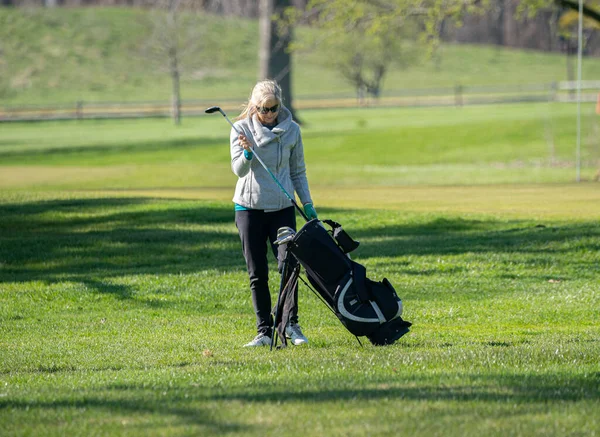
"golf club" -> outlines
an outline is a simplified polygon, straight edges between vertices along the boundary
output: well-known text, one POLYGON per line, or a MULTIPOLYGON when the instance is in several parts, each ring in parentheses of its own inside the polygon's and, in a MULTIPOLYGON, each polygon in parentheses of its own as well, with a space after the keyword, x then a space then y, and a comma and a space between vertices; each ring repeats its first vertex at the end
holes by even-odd
POLYGON ((283 227, 278 230, 276 242, 275 240, 274 244, 279 245, 285 244, 292 240, 295 235, 295 230, 289 227, 283 227))
MULTIPOLYGON (((275 176, 266 165, 259 156, 256 151, 256 147, 252 147, 252 151, 254 155, 262 166, 269 174, 273 180, 274 180, 281 190, 292 203, 307 223, 309 220, 307 216, 294 199, 285 189, 275 176)), ((232 127, 239 135, 244 135, 234 125, 223 110, 218 106, 214 106, 205 110, 205 113, 210 114, 217 112, 220 112, 227 121, 232 127)))

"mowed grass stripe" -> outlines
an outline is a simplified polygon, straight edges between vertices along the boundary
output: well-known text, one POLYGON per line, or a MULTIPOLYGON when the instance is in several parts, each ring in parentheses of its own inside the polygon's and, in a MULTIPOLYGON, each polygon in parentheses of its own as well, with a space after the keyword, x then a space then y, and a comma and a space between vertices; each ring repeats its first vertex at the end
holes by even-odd
MULTIPOLYGON (((450 186, 342 186, 314 185, 312 191, 316 204, 327 213, 340 209, 342 214, 346 211, 365 209, 374 210, 383 209, 409 213, 447 213, 453 215, 467 215, 492 214, 497 217, 528 217, 544 219, 568 219, 574 221, 596 219, 600 214, 598 206, 600 195, 595 184, 585 183, 565 184, 450 186)), ((118 197, 125 199, 138 197, 146 199, 173 199, 222 202, 230 202, 233 195, 233 187, 220 187, 158 188, 145 187, 133 190, 125 188, 106 191, 90 189, 86 191, 68 190, 60 194, 43 190, 32 193, 20 190, 6 190, 0 202, 5 203, 14 201, 31 202, 50 195, 57 199, 118 197)), ((62 176, 68 178, 68 172, 62 176)))

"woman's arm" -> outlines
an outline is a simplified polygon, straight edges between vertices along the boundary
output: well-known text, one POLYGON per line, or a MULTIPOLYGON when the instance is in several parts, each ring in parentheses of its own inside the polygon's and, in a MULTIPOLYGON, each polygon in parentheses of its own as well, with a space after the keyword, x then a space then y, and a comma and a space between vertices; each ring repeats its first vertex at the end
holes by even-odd
MULTIPOLYGON (((251 166, 252 154, 244 149, 240 140, 238 132, 232 128, 230 134, 231 167, 234 174, 241 178, 247 175, 251 166)), ((237 125, 237 128, 241 130, 241 126, 237 125)))
POLYGON ((300 199, 302 204, 312 203, 312 202, 306 174, 306 167, 304 158, 303 143, 300 130, 299 129, 295 146, 292 148, 290 156, 290 175, 294 188, 300 199))

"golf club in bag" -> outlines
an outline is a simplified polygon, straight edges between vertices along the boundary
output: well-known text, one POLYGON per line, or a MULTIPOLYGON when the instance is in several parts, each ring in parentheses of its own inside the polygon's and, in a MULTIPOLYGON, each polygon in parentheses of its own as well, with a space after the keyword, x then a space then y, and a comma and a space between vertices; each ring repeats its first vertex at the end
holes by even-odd
MULTIPOLYGON (((285 330, 295 305, 294 292, 302 266, 314 291, 348 330, 357 337, 366 336, 373 345, 387 345, 393 343, 408 332, 412 323, 402 320, 403 304, 390 282, 385 277, 380 283, 367 278, 365 267, 351 260, 349 253, 358 247, 359 243, 351 238, 339 224, 330 220, 321 221, 317 219, 309 220, 304 212, 264 163, 253 146, 253 152, 259 162, 307 222, 297 233, 291 228, 287 227, 279 229, 275 244, 287 246, 282 264, 280 288, 276 305, 273 310, 276 331, 272 338, 271 349, 276 343, 278 335, 283 346, 287 345, 285 330), (332 229, 328 232, 323 224, 327 224, 332 229)), ((220 107, 215 106, 205 110, 206 113, 220 112, 236 132, 241 133, 230 120, 220 107)))

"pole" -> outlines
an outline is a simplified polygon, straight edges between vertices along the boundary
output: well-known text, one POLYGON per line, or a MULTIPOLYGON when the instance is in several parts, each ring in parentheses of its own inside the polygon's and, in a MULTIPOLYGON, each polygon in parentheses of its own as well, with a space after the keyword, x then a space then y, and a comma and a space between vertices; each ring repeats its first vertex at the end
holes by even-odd
POLYGON ((577 93, 577 133, 576 156, 576 182, 581 182, 581 93, 582 71, 582 51, 583 29, 583 0, 579 0, 579 13, 578 36, 578 70, 577 93))

